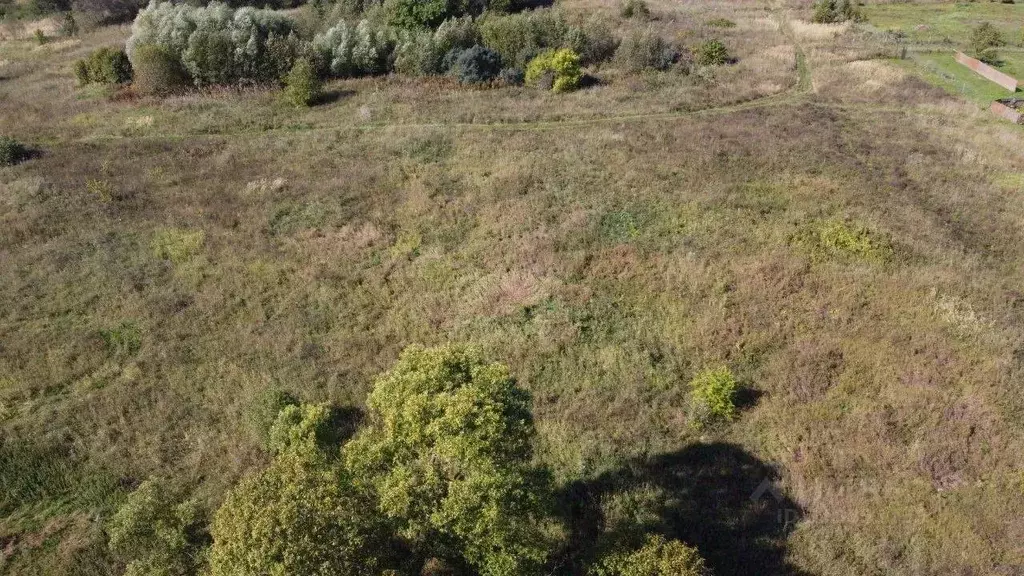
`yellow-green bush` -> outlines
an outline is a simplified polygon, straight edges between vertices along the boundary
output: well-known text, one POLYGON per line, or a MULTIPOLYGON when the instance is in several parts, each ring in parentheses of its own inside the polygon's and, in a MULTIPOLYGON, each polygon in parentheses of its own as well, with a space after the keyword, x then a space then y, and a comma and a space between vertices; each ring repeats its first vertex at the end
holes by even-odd
POLYGON ((888 239, 864 226, 840 219, 835 218, 810 223, 792 237, 792 243, 803 247, 808 250, 815 259, 823 260, 834 259, 855 259, 878 262, 885 262, 892 259, 895 252, 888 239))
POLYGON ((736 408, 734 404, 734 399, 738 386, 734 376, 727 366, 702 370, 689 383, 691 398, 691 423, 696 427, 700 427, 714 420, 732 420, 736 415, 736 408))
POLYGON ((286 86, 284 94, 286 101, 297 107, 307 107, 314 103, 320 97, 321 87, 320 81, 308 59, 302 58, 297 60, 288 75, 285 82, 286 86))
POLYGON ((583 76, 580 66, 580 56, 571 49, 560 49, 560 50, 544 52, 531 60, 526 70, 526 82, 531 84, 539 81, 547 75, 551 76, 553 92, 566 92, 578 88, 583 76))
POLYGON ((214 518, 211 530, 213 544, 210 554, 210 576, 301 575, 307 576, 378 575, 380 566, 377 553, 385 549, 382 533, 371 503, 355 491, 339 462, 317 444, 317 434, 326 424, 328 412, 324 406, 288 406, 274 425, 271 441, 278 453, 268 468, 244 480, 231 490, 214 518))
POLYGON ((595 576, 709 576, 710 572, 704 560, 696 549, 676 540, 667 540, 659 535, 650 535, 640 549, 629 552, 613 553, 599 563, 591 572, 595 576))
POLYGON ((431 349, 412 347, 403 352, 396 366, 377 380, 367 401, 369 424, 344 448, 350 472, 364 488, 376 494, 380 510, 395 524, 399 532, 421 555, 464 560, 484 576, 511 576, 532 573, 539 568, 549 549, 543 528, 549 505, 547 475, 532 464, 532 445, 535 435, 529 394, 517 385, 504 365, 485 362, 476 350, 454 347, 431 349))

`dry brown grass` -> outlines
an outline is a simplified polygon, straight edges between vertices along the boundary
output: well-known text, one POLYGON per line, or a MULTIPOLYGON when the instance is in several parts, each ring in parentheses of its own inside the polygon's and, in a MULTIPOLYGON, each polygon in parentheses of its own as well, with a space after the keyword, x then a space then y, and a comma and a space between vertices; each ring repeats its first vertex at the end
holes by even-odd
POLYGON ((167 100, 117 100, 75 88, 68 62, 92 49, 124 38, 125 29, 100 29, 74 44, 41 51, 22 41, 0 42, 0 74, 19 73, 0 82, 0 130, 41 149, 41 156, 0 172, 0 433, 9 438, 67 447, 74 470, 97 481, 96 499, 65 492, 31 499, 0 521, 1 569, 13 573, 101 573, 112 569, 97 527, 79 521, 83 514, 107 515, 127 484, 158 472, 186 481, 212 507, 240 476, 266 462, 245 415, 263 391, 278 386, 305 399, 359 407, 375 376, 409 343, 473 342, 507 364, 534 396, 543 457, 561 482, 592 483, 661 463, 633 489, 651 492, 661 476, 702 479, 722 466, 725 473, 657 497, 678 507, 666 530, 696 542, 712 517, 749 527, 746 538, 772 542, 774 552, 755 561, 753 540, 698 541, 717 573, 912 574, 1015 573, 1024 554, 1022 376, 1024 165, 1015 150, 1020 128, 999 123, 922 83, 892 63, 865 60, 858 35, 793 29, 808 59, 814 93, 794 94, 796 48, 762 6, 708 4, 651 3, 663 30, 691 41, 720 33, 740 60, 703 80, 674 74, 631 76, 610 66, 597 72, 606 84, 562 97, 525 89, 465 90, 446 82, 390 78, 335 82, 336 101, 303 112, 279 105, 273 91, 193 93, 167 100), (734 422, 698 432, 689 424, 686 383, 696 371, 718 363, 730 366, 745 387, 759 392, 734 422), (824 258, 793 239, 809 226, 833 219, 870 230, 893 245, 893 258, 874 260, 837 252, 824 258), (747 505, 768 464, 777 467, 780 485, 803 512, 795 526, 779 525, 771 502, 750 510, 688 500, 703 489, 747 505), (201 250, 173 260, 154 253, 155 235, 202 232, 201 250), (100 334, 126 324, 138 330, 139 346, 129 351, 112 350, 100 334), (705 449, 705 458, 678 470, 658 459, 705 449), (710 31, 699 24, 718 14, 738 22, 734 29, 710 31), (743 110, 728 104, 779 92, 785 95, 743 110), (109 187, 109 199, 89 193, 91 180, 109 187), (768 519, 750 528, 744 511, 768 519))

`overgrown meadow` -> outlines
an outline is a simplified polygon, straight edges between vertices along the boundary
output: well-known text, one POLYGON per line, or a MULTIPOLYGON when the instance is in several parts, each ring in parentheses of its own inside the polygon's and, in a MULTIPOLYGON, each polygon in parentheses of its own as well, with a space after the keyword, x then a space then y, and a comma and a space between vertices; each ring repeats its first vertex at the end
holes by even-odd
MULTIPOLYGON (((0 176, 0 571, 11 574, 121 574, 126 562, 108 547, 108 521, 147 478, 166 478, 211 516, 234 485, 268 466, 266 398, 276 393, 335 408, 349 431, 363 424, 373 382, 411 345, 467 344, 501 364, 530 395, 536 430, 533 463, 550 469, 557 534, 547 573, 587 574, 588 544, 614 529, 662 534, 696 548, 714 574, 1019 574, 1024 568, 1024 238, 1024 165, 1020 127, 1001 122, 903 59, 873 14, 916 22, 910 5, 867 7, 868 23, 814 24, 812 7, 801 3, 650 2, 646 16, 607 0, 564 0, 554 6, 570 24, 598 20, 617 41, 642 31, 679 50, 668 66, 635 66, 622 55, 583 65, 579 88, 562 92, 498 79, 468 83, 450 74, 326 74, 321 96, 308 108, 285 102, 277 85, 220 86, 213 82, 154 96, 100 83, 78 84, 73 64, 101 47, 124 47, 130 26, 85 22, 77 35, 40 42, 19 19, 0 43, 0 131, 25 147, 0 176), (725 368, 735 381, 732 417, 711 419, 695 400, 693 381, 725 368), (692 58, 712 38, 728 49, 728 62, 704 66, 692 58)), ((308 5, 286 11, 300 29, 325 34, 337 23, 308 5)))

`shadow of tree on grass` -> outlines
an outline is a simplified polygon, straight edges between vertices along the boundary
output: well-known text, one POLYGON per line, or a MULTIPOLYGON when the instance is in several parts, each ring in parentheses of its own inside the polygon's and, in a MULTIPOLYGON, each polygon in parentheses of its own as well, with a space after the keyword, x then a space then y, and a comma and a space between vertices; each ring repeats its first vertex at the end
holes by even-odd
POLYGON ((760 574, 771 575, 806 575, 786 562, 786 538, 802 515, 801 508, 776 487, 770 467, 738 446, 726 443, 692 444, 680 451, 631 462, 619 470, 566 486, 558 495, 559 509, 571 533, 569 546, 557 560, 563 573, 585 574, 586 566, 612 545, 637 546, 646 534, 657 533, 697 547, 716 576, 760 574))

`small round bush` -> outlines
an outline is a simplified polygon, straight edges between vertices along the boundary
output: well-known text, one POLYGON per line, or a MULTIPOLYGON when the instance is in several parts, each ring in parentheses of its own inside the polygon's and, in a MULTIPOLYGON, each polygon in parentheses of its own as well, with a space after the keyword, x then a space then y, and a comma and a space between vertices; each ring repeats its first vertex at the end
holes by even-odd
POLYGON ((501 69, 501 59, 496 51, 477 45, 457 53, 451 65, 451 71, 460 82, 468 84, 477 84, 489 82, 497 77, 501 69))
POLYGON ((997 48, 1005 45, 1005 41, 999 31, 990 22, 984 22, 972 30, 969 40, 969 50, 970 54, 982 61, 989 64, 997 64, 999 59, 997 48))
POLYGON ((17 164, 27 157, 27 150, 23 145, 13 138, 6 136, 0 136, 0 166, 9 166, 17 164))
POLYGON ((93 52, 86 58, 75 62, 74 67, 75 75, 81 85, 96 83, 113 85, 130 82, 132 78, 132 67, 127 55, 122 48, 103 47, 93 52))
POLYGON ((501 70, 498 76, 499 83, 509 86, 519 86, 523 84, 525 80, 525 73, 521 68, 506 68, 501 70))
POLYGON ((640 549, 624 553, 613 553, 603 560, 593 571, 596 576, 710 576, 710 571, 696 549, 676 540, 667 540, 661 535, 651 535, 640 549))
POLYGON ((725 64, 730 60, 729 54, 724 44, 719 39, 711 39, 700 44, 697 48, 694 55, 697 64, 704 66, 715 66, 725 64))
POLYGON ((736 408, 734 404, 734 399, 738 386, 735 378, 729 368, 724 366, 716 368, 707 369, 699 373, 690 381, 689 386, 691 392, 692 422, 695 427, 700 427, 714 420, 732 420, 736 415, 736 408))
POLYGON ((321 85, 312 65, 308 59, 302 58, 295 62, 285 81, 286 86, 284 94, 286 101, 297 107, 307 107, 314 103, 320 97, 321 85))
POLYGON ((620 13, 623 18, 636 18, 645 20, 650 18, 651 13, 649 8, 644 0, 627 0, 622 6, 620 13))
POLYGON ((136 47, 132 54, 132 65, 134 73, 134 80, 133 85, 139 94, 156 95, 166 95, 182 89, 189 84, 188 77, 177 57, 169 51, 159 46, 151 44, 144 44, 136 47))
POLYGON ((566 92, 578 88, 583 76, 580 66, 580 56, 571 49, 561 49, 556 51, 547 51, 539 55, 529 62, 526 72, 526 82, 531 84, 542 83, 546 86, 550 79, 551 89, 555 92, 566 92))

